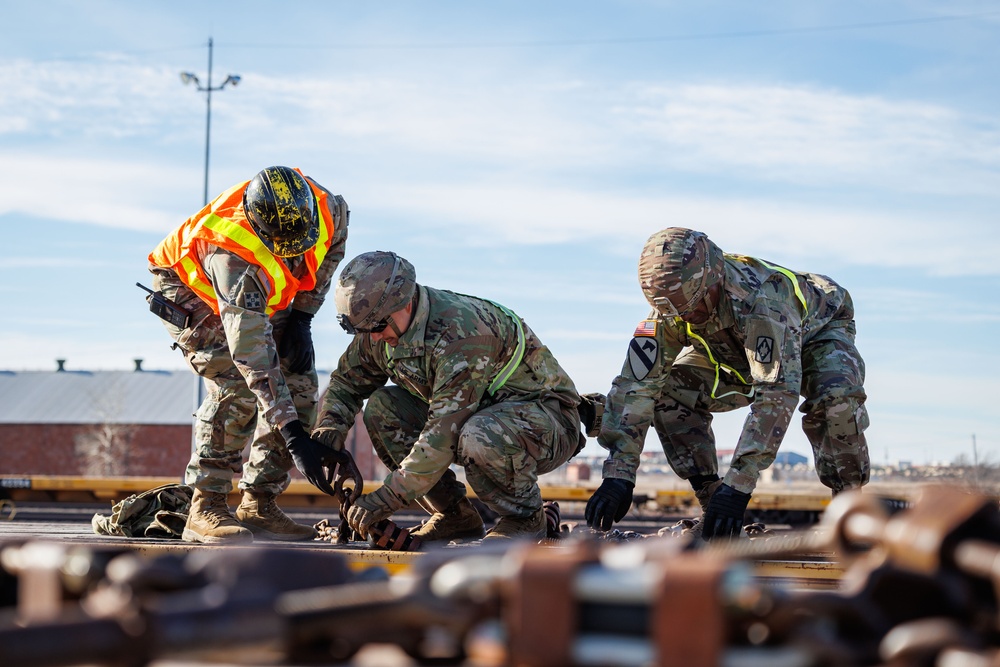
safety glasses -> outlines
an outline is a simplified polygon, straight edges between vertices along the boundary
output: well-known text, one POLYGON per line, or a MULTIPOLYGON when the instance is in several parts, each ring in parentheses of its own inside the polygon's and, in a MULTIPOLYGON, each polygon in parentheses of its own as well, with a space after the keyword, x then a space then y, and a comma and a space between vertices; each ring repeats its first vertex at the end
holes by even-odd
POLYGON ((337 320, 343 330, 350 335, 354 335, 368 333, 380 333, 386 329, 388 325, 388 320, 383 320, 375 323, 369 328, 361 329, 354 327, 345 314, 341 314, 337 316, 337 320))
MULTIPOLYGON (((346 314, 339 314, 337 318, 338 322, 343 330, 352 336, 361 333, 381 333, 388 325, 388 318, 374 323, 371 327, 361 328, 354 326, 347 317, 346 314)), ((400 258, 394 254, 394 263, 388 280, 381 296, 375 305, 369 312, 368 316, 363 319, 362 323, 366 320, 374 313, 379 312, 385 302, 390 290, 397 275, 400 264, 400 258)))

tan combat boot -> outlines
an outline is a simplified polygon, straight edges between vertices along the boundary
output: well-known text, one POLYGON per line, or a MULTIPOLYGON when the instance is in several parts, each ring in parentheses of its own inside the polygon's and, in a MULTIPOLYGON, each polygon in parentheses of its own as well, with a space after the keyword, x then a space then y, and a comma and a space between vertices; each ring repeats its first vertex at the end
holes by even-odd
POLYGON ((546 518, 543 510, 541 508, 528 517, 520 517, 504 516, 486 535, 484 540, 499 539, 525 539, 540 540, 546 537, 547 533, 546 518))
MULTIPOLYGON (((442 511, 435 511, 429 519, 416 529, 409 532, 413 536, 418 537, 424 542, 464 539, 479 539, 483 537, 485 528, 483 520, 468 498, 463 497, 442 511)), ((429 504, 419 503, 426 508, 429 504)))
POLYGON ((236 519, 256 536, 260 538, 281 541, 297 541, 313 539, 317 534, 313 527, 296 523, 286 515, 282 511, 277 505, 273 495, 244 491, 242 501, 236 511, 236 519))
POLYGON ((225 543, 252 543, 253 537, 251 532, 240 525, 230 512, 226 502, 227 494, 195 489, 188 517, 181 536, 184 541, 210 544, 225 543))

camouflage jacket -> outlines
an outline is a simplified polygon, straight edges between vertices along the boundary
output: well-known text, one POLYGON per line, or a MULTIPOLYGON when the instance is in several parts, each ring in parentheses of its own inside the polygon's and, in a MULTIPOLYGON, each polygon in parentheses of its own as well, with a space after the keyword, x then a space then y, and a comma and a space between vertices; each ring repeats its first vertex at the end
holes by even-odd
MULTIPOLYGON (((327 213, 334 219, 335 233, 329 249, 317 270, 315 288, 297 293, 290 308, 267 317, 266 312, 267 278, 257 265, 249 263, 239 256, 206 242, 199 241, 196 247, 197 256, 218 297, 219 315, 230 353, 237 368, 256 397, 265 420, 275 429, 299 418, 280 368, 280 361, 273 333, 273 323, 285 320, 292 309, 314 314, 320 309, 330 289, 335 271, 345 255, 349 214, 347 204, 341 196, 333 195, 328 200, 336 209, 327 213)), ((182 290, 190 296, 180 304, 194 310, 192 329, 217 322, 209 308, 183 284, 173 271, 150 266, 158 276, 168 298, 173 290, 182 290)), ((302 257, 280 258, 298 278, 308 270, 302 257)))
POLYGON ((581 401, 574 384, 550 352, 520 318, 490 301, 419 285, 418 302, 410 324, 395 347, 373 342, 369 334, 357 334, 341 358, 322 400, 318 431, 336 431, 341 439, 345 437, 365 399, 389 380, 428 403, 428 420, 408 456, 401 463, 400 468, 391 472, 384 483, 407 502, 424 495, 456 459, 459 434, 464 423, 477 411, 495 403, 554 399, 572 408, 581 401), (492 396, 488 390, 497 377, 518 354, 519 322, 524 336, 523 356, 505 383, 492 396))
MULTIPOLYGON (((714 359, 722 365, 720 376, 722 383, 737 384, 752 405, 724 481, 733 488, 748 493, 754 489, 760 471, 770 464, 789 425, 799 398, 803 374, 802 345, 821 338, 831 325, 853 327, 853 305, 848 292, 832 280, 819 274, 795 273, 806 311, 789 277, 753 258, 727 254, 720 303, 710 319, 702 325, 688 325, 680 319, 664 318, 654 311, 638 326, 625 363, 610 391, 598 443, 611 451, 604 466, 603 477, 634 481, 647 431, 653 420, 654 404, 663 393, 672 363, 687 345, 704 355, 706 343, 714 359), (630 350, 646 345, 646 365, 630 350)), ((717 397, 732 388, 719 387, 717 397)))

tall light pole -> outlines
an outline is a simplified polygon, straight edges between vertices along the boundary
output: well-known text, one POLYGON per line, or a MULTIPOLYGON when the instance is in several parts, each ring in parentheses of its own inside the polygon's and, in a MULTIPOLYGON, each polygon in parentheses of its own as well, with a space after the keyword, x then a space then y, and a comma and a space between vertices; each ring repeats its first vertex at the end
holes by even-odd
MULTIPOLYGON (((207 105, 206 114, 206 129, 204 179, 203 206, 207 206, 209 199, 208 181, 209 177, 211 112, 211 100, 212 92, 220 91, 230 84, 237 86, 241 79, 239 75, 229 74, 222 84, 216 87, 212 87, 213 51, 213 41, 211 36, 208 41, 208 69, 207 84, 202 86, 197 76, 190 72, 181 72, 180 77, 183 84, 194 83, 198 92, 205 92, 207 105)), ((204 398, 205 387, 202 377, 195 375, 194 406, 196 414, 204 398)), ((192 423, 191 453, 196 451, 196 426, 192 423)))
POLYGON ((212 87, 212 66, 213 40, 209 37, 208 44, 208 71, 207 84, 202 86, 197 76, 190 72, 181 72, 180 76, 183 84, 194 83, 198 92, 205 92, 207 96, 205 155, 204 186, 204 205, 208 204, 208 189, 211 117, 211 102, 212 92, 220 91, 231 83, 235 87, 242 78, 238 75, 229 74, 222 84, 216 87, 212 87))

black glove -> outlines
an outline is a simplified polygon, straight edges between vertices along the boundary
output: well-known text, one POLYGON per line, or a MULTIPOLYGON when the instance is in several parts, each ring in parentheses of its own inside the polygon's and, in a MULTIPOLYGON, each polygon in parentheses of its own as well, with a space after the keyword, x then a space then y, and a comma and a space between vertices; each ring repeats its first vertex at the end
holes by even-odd
POLYGON ((606 478, 588 501, 585 510, 585 518, 588 525, 592 528, 604 531, 609 530, 614 522, 621 521, 628 511, 632 503, 634 483, 622 479, 606 478))
POLYGON ((310 438, 299 420, 295 420, 283 426, 280 430, 295 466, 311 484, 331 496, 336 495, 330 483, 330 475, 326 468, 333 468, 339 463, 346 463, 349 457, 346 453, 333 450, 310 438))
POLYGON ((578 411, 580 419, 583 424, 585 434, 589 437, 596 437, 599 435, 602 423, 606 400, 606 396, 599 393, 589 393, 581 396, 581 401, 578 405, 578 411))
POLYGON ((742 530, 744 515, 752 494, 740 492, 725 484, 721 484, 711 497, 703 518, 704 525, 702 535, 705 540, 716 538, 729 538, 739 536, 742 530))
POLYGON ((278 348, 279 356, 288 361, 288 371, 298 374, 305 373, 313 367, 315 359, 314 348, 311 333, 311 323, 313 315, 305 312, 292 309, 289 315, 278 348))

